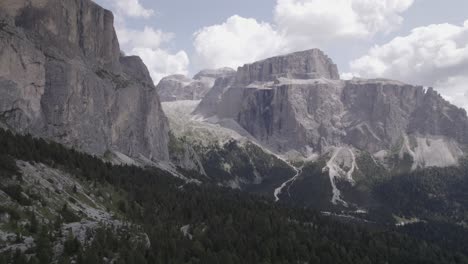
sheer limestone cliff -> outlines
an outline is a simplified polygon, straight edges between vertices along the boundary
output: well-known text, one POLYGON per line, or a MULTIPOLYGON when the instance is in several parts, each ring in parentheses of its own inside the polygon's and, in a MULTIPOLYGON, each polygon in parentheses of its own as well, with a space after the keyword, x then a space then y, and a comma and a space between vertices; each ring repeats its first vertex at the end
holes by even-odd
POLYGON ((102 155, 108 150, 115 150, 130 156, 143 156, 156 160, 168 160, 168 123, 161 107, 155 87, 146 67, 139 57, 122 57, 113 24, 113 14, 88 0, 42 0, 38 1, 22 0, 5 0, 0 3, 0 122, 2 126, 20 132, 55 140, 93 154, 102 155))
POLYGON ((325 78, 335 80, 339 79, 339 73, 337 67, 321 50, 314 49, 311 50, 293 53, 286 56, 278 56, 243 66, 238 69, 237 78, 237 83, 247 84, 247 85, 253 82, 265 82, 274 81, 281 77, 292 79, 314 79, 322 77, 325 78))
POLYGON ((395 149, 402 150, 421 166, 441 165, 434 161, 437 151, 429 151, 431 143, 438 142, 447 160, 443 165, 452 165, 456 163, 468 143, 468 119, 465 111, 450 104, 431 88, 426 90, 422 87, 405 84, 397 81, 380 79, 372 80, 355 79, 349 81, 339 80, 337 67, 322 51, 310 50, 269 59, 240 67, 234 77, 217 80, 213 88, 204 99, 194 113, 208 119, 216 120, 233 119, 244 129, 265 146, 279 154, 297 150, 305 155, 312 153, 327 154, 332 147, 346 146, 377 155, 392 155, 395 149))

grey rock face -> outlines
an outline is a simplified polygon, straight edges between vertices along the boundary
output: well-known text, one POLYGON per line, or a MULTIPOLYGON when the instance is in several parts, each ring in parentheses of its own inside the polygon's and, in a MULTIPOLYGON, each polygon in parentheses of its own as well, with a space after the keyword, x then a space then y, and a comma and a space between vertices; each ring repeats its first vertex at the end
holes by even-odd
MULTIPOLYGON (((20 8, 8 11, 15 19, 16 26, 20 27, 26 30, 29 36, 34 37, 35 43, 48 53, 65 56, 69 58, 80 57, 84 58, 88 64, 91 62, 114 72, 119 72, 119 54, 120 50, 119 45, 113 24, 114 19, 113 15, 110 11, 106 10, 89 0, 68 0, 64 1, 50 0, 20 0, 16 5, 20 8)), ((1 9, 8 8, 9 3, 1 4, 1 9)))
POLYGON ((208 117, 210 116, 217 115, 218 113, 223 111, 224 107, 220 103, 225 92, 235 83, 236 75, 230 75, 217 78, 213 86, 205 96, 196 109, 195 108, 194 114, 200 115, 208 117))
POLYGON ((275 57, 251 64, 244 65, 238 69, 237 78, 237 82, 241 84, 246 85, 256 81, 263 82, 275 81, 276 79, 281 77, 295 79, 313 79, 322 77, 335 80, 339 79, 339 75, 337 67, 323 52, 317 49, 316 49, 293 53, 288 55, 275 57))
POLYGON ((337 68, 321 51, 313 50, 269 59, 240 67, 235 78, 223 81, 218 80, 215 86, 200 104, 195 113, 206 117, 215 116, 220 119, 226 118, 233 119, 258 140, 274 151, 282 153, 294 150, 304 153, 308 152, 323 153, 331 146, 347 145, 373 153, 392 149, 410 136, 421 138, 440 137, 455 141, 466 146, 468 138, 468 119, 465 111, 450 104, 432 89, 425 91, 423 87, 410 85, 390 80, 366 80, 356 79, 348 81, 339 80, 337 68))
POLYGON ((183 75, 172 75, 162 79, 157 86, 157 90, 162 102, 184 100, 200 100, 206 93, 211 87, 209 82, 196 81, 189 78, 183 75))
POLYGON ((171 161, 178 167, 188 171, 195 171, 201 175, 207 175, 202 164, 200 157, 195 150, 191 142, 187 142, 174 136, 170 138, 169 148, 169 152, 171 161))
POLYGON ((211 70, 204 70, 197 74, 191 79, 183 75, 173 75, 163 78, 157 86, 158 94, 163 102, 186 100, 201 100, 208 93, 215 83, 216 79, 228 76, 232 76, 236 72, 232 69, 228 68, 221 68, 223 69, 211 70))
POLYGON ((465 144, 468 137, 466 130, 468 119, 465 111, 450 104, 431 88, 426 91, 420 86, 413 86, 392 81, 372 80, 365 81, 359 80, 347 81, 342 96, 342 100, 348 112, 343 116, 343 123, 347 124, 345 141, 352 142, 359 148, 376 151, 396 145, 404 134, 410 135, 414 134, 438 136, 444 136, 457 141, 461 144, 465 144))
POLYGON ((42 119, 41 108, 41 98, 45 91, 46 82, 44 77, 46 72, 45 66, 46 62, 46 58, 44 54, 35 47, 34 43, 27 41, 25 36, 22 32, 18 32, 13 24, 13 19, 0 16, 0 100, 0 122, 8 123, 11 126, 22 132, 33 126, 42 119))
POLYGON ((237 73, 236 72, 235 70, 231 68, 225 67, 226 68, 214 69, 209 69, 203 70, 196 74, 193 79, 196 80, 202 80, 206 78, 214 79, 215 80, 218 78, 231 76, 237 73))
POLYGON ((17 131, 51 139, 93 154, 102 155, 108 150, 117 150, 129 156, 143 155, 152 159, 168 160, 168 123, 161 107, 157 93, 146 67, 139 57, 121 57, 119 45, 114 29, 112 13, 87 0, 66 0, 12 1, 0 2, 0 122, 5 126, 17 131))
MULTIPOLYGON (((224 113, 223 117, 235 118, 240 125, 252 134, 256 138, 275 151, 282 152, 293 150, 305 151, 307 147, 311 147, 314 151, 319 152, 323 150, 329 145, 338 145, 345 132, 339 118, 345 110, 339 96, 343 89, 343 82, 329 80, 325 81, 290 83, 284 79, 282 82, 264 87, 250 87, 246 89, 235 89, 236 93, 243 90, 240 107, 236 109, 233 105, 230 113, 224 113)), ((235 93, 228 91, 224 100, 230 97, 234 97, 235 93)))

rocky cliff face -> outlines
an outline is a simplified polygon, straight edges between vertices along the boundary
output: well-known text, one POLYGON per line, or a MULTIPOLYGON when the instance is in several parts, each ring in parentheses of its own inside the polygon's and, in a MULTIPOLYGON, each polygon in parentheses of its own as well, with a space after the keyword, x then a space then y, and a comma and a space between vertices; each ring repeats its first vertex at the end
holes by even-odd
POLYGON ((237 82, 242 84, 247 85, 253 82, 265 82, 274 81, 279 78, 302 79, 314 79, 323 77, 324 78, 335 80, 339 79, 339 75, 337 67, 321 50, 314 49, 311 50, 293 53, 286 56, 280 56, 271 58, 251 64, 244 65, 238 69, 237 78, 237 82))
POLYGON ((122 57, 113 25, 113 14, 88 0, 42 0, 38 1, 22 0, 7 0, 0 2, 0 123, 4 126, 20 132, 52 139, 90 153, 101 155, 108 150, 116 150, 130 156, 142 155, 154 159, 168 160, 168 122, 162 110, 157 93, 146 67, 139 57, 122 57))
POLYGON ((355 144, 360 148, 374 151, 396 145, 403 135, 439 136, 454 140, 463 145, 467 144, 468 136, 468 120, 466 111, 450 104, 431 88, 426 90, 421 87, 404 84, 393 81, 377 80, 355 80, 346 82, 342 95, 342 101, 347 112, 343 117, 343 122, 347 124, 346 129, 346 142, 355 144))
POLYGON ((465 111, 450 104, 432 89, 425 90, 420 87, 389 80, 364 80, 356 79, 348 81, 339 80, 337 68, 321 51, 312 50, 269 59, 240 67, 235 77, 217 81, 217 84, 201 103, 195 113, 206 117, 215 116, 219 119, 233 119, 258 140, 275 152, 284 153, 291 151, 299 151, 306 155, 313 152, 321 155, 327 153, 331 147, 348 146, 371 153, 385 152, 390 155, 392 149, 409 146, 405 151, 423 164, 428 164, 433 157, 427 152, 417 154, 417 149, 422 149, 421 142, 442 142, 447 153, 456 161, 462 154, 463 145, 467 145, 468 135, 468 119, 465 111))
MULTIPOLYGON (((274 198, 301 206, 312 206, 327 210, 336 206, 340 208, 365 208, 371 204, 374 179, 384 180, 392 175, 422 168, 458 165, 460 160, 468 150, 468 118, 465 110, 453 106, 431 88, 427 89, 390 80, 378 79, 373 80, 355 79, 347 81, 339 79, 336 67, 321 51, 311 50, 269 59, 240 67, 235 75, 217 79, 215 85, 195 109, 193 122, 214 124, 241 133, 246 140, 251 140, 279 155, 298 162, 302 166, 294 169, 296 173, 282 183, 277 181, 272 193, 274 198)), ((249 190, 245 185, 240 187, 249 190)))
POLYGON ((225 93, 235 82, 236 74, 233 74, 224 76, 216 79, 214 84, 212 88, 208 92, 200 103, 198 107, 195 109, 194 114, 203 116, 208 117, 214 116, 223 111, 224 107, 220 103, 225 93))
POLYGON ((166 102, 184 100, 201 100, 208 93, 215 83, 215 79, 233 75, 235 71, 229 68, 221 68, 223 69, 211 70, 205 70, 195 75, 193 79, 183 75, 173 75, 163 78, 157 86, 158 93, 161 99, 161 101, 166 102))

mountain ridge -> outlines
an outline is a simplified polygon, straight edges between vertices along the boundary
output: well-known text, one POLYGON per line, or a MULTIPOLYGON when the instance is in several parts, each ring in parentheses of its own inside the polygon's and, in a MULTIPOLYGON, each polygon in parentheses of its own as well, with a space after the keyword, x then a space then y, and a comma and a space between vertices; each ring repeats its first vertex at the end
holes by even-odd
POLYGON ((156 88, 162 102, 185 100, 200 100, 206 96, 215 83, 216 79, 223 77, 232 75, 235 71, 230 68, 219 68, 221 69, 207 70, 203 70, 198 73, 192 78, 179 74, 172 75, 164 77, 158 84, 156 88))
MULTIPOLYGON (((243 142, 252 142, 269 155, 288 159, 294 163, 288 165, 297 172, 289 178, 275 182, 276 186, 268 191, 268 195, 278 201, 283 200, 289 203, 315 205, 309 202, 307 196, 301 196, 302 189, 315 187, 310 185, 320 184, 325 190, 330 188, 330 192, 323 192, 324 197, 312 197, 324 201, 321 205, 330 204, 336 208, 359 208, 370 202, 361 198, 357 203, 354 196, 368 197, 376 179, 385 181, 389 176, 434 167, 447 167, 458 166, 460 159, 466 156, 468 119, 465 110, 450 104, 433 89, 416 86, 389 79, 361 79, 343 80, 326 78, 339 75, 333 68, 322 75, 317 75, 319 71, 312 67, 306 67, 307 56, 298 63, 290 63, 301 53, 321 57, 312 61, 325 62, 317 69, 330 69, 329 65, 334 65, 326 55, 314 49, 276 57, 240 67, 237 73, 217 79, 211 89, 201 101, 189 104, 196 109, 190 114, 185 111, 176 111, 187 106, 189 101, 168 102, 162 106, 169 113, 170 121, 176 128, 175 135, 195 145, 200 144, 207 146, 203 141, 209 137, 214 143, 219 136, 220 143, 217 148, 222 148, 228 134, 242 147, 243 142), (320 170, 302 169, 311 165, 320 166, 320 170), (233 133, 217 133, 213 130, 225 130, 233 133), (183 118, 185 122, 183 126, 178 119, 183 118), (289 190, 286 194, 280 190, 289 190)), ((234 186, 248 191, 250 183, 245 180, 243 184, 234 186)), ((200 157, 202 167, 208 162, 200 157)), ((203 152, 198 156, 203 157, 203 152)))
POLYGON ((241 67, 235 77, 223 84, 215 85, 194 113, 208 118, 213 117, 233 119, 262 143, 276 151, 283 153, 293 150, 305 151, 304 147, 309 146, 319 153, 326 151, 327 146, 346 144, 374 153, 384 150, 389 150, 405 137, 419 134, 423 136, 439 136, 455 140, 460 144, 466 145, 468 141, 468 119, 464 110, 450 104, 431 88, 426 90, 421 86, 414 86, 391 80, 381 79, 368 80, 358 79, 345 81, 336 79, 337 73, 333 68, 328 72, 321 71, 334 65, 327 56, 315 49, 268 59, 241 67), (326 64, 307 68, 302 63, 288 65, 282 70, 272 75, 264 69, 280 69, 284 66, 282 61, 294 60, 298 54, 307 54, 319 57, 315 60, 326 64), (219 90, 218 96, 211 96, 219 90), (245 76, 256 76, 253 79, 245 76), (292 71, 296 74, 288 76, 292 71), (313 74, 323 72, 317 76, 313 74))
POLYGON ((175 263, 467 263, 468 169, 468 124, 466 111, 453 106, 432 89, 391 80, 340 80, 337 66, 324 52, 314 49, 269 58, 234 69, 203 70, 191 78, 181 75, 168 76, 155 86, 141 57, 122 55, 113 24, 113 14, 89 0, 2 0, 0 8, 0 263, 175 263))

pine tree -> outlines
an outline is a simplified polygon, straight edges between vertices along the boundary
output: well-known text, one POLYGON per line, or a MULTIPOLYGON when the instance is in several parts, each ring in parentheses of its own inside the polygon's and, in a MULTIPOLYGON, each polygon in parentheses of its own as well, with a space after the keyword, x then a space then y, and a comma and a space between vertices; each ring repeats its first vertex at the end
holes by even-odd
POLYGON ((83 259, 83 264, 101 264, 102 262, 99 257, 97 248, 93 246, 89 247, 84 254, 83 259))
POLYGON ((41 230, 38 236, 36 243, 36 254, 40 264, 48 264, 51 262, 52 258, 52 247, 50 239, 49 232, 46 226, 42 226, 41 230))
POLYGON ((67 238, 67 239, 64 244, 64 253, 68 256, 72 256, 79 252, 81 245, 77 238, 73 235, 72 231, 69 231, 67 238))
POLYGON ((1 253, 0 256, 0 264, 6 264, 8 263, 7 260, 8 259, 6 255, 6 253, 1 253))
POLYGON ((12 264, 27 264, 27 259, 24 253, 19 249, 18 248, 15 252, 14 256, 13 254, 12 264))
MULTIPOLYGON (((39 264, 39 260, 36 258, 38 257, 32 256, 29 260, 28 264, 39 264)), ((67 264, 69 264, 68 262, 67 264)))
POLYGON ((69 256, 63 256, 58 260, 58 264, 69 264, 71 263, 70 258, 69 256))
POLYGON ((31 212, 30 220, 29 231, 30 233, 35 234, 37 233, 39 224, 35 214, 34 212, 31 212))

